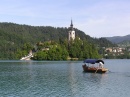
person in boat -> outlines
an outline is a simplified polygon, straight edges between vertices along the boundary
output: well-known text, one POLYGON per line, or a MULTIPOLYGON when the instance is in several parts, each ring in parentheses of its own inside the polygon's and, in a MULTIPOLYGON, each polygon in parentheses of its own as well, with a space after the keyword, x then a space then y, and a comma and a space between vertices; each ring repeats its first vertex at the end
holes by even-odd
POLYGON ((84 63, 83 67, 87 67, 87 68, 89 67, 85 64, 84 63))
POLYGON ((85 63, 84 66, 88 67, 85 63))
POLYGON ((99 62, 99 68, 103 68, 103 65, 105 65, 101 62, 99 62))

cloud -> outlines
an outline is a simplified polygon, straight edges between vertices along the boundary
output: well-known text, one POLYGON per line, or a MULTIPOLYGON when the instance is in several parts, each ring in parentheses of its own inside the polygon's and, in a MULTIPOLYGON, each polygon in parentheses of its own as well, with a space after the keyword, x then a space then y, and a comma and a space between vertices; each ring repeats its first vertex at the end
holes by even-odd
POLYGON ((129 26, 130 22, 130 17, 129 19, 130 15, 130 9, 129 4, 130 3, 121 1, 117 2, 113 1, 115 2, 110 1, 112 2, 100 2, 91 6, 88 8, 86 8, 83 12, 82 10, 82 14, 85 14, 83 15, 87 17, 84 17, 84 21, 81 21, 78 25, 79 28, 81 29, 87 34, 94 37, 98 37, 115 36, 120 35, 120 36, 128 34, 130 34, 130 30, 129 26))
POLYGON ((114 35, 125 35, 130 33, 130 27, 129 29, 130 21, 130 5, 129 7, 130 1, 128 0, 89 0, 91 1, 85 0, 80 0, 82 1, 76 0, 28 0, 1 0, 0 7, 0 21, 5 22, 13 22, 23 24, 35 25, 39 26, 48 25, 56 27, 68 27, 70 24, 71 17, 73 19, 74 25, 77 28, 83 31, 87 34, 93 37, 116 36, 114 35))

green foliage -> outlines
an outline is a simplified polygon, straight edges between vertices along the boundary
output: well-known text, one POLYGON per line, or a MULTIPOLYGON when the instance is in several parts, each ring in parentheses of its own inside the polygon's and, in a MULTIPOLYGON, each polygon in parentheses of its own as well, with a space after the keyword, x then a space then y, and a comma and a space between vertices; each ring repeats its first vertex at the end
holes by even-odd
POLYGON ((40 51, 36 53, 33 58, 35 60, 47 60, 48 58, 47 59, 48 56, 46 51, 40 51))
MULTIPOLYGON (((93 51, 90 50, 92 49, 90 46, 86 49, 85 49, 87 46, 86 47, 82 45, 82 41, 80 41, 76 40, 76 43, 72 44, 69 51, 68 50, 68 40, 67 42, 68 34, 68 29, 66 28, 57 28, 49 26, 34 26, 22 25, 11 23, 0 23, 0 59, 18 59, 23 56, 25 56, 29 51, 29 50, 33 48, 35 51, 35 49, 39 51, 44 47, 46 47, 50 44, 44 42, 47 41, 54 41, 59 44, 63 50, 62 45, 67 51, 67 53, 65 53, 65 57, 68 52, 71 57, 85 58, 87 56, 88 58, 93 57, 95 56, 91 54, 93 51), (37 44, 38 46, 38 48, 34 48, 33 46, 37 43, 39 42, 40 41, 45 44, 37 44), (83 48, 80 47, 82 46, 83 48), (89 53, 88 55, 88 51, 89 53), (83 50, 85 51, 82 51, 83 50)), ((78 38, 79 36, 81 40, 89 41, 87 42, 93 44, 96 46, 105 46, 105 44, 110 45, 108 46, 112 45, 111 43, 104 39, 96 39, 92 38, 88 35, 85 35, 85 33, 77 29, 75 29, 76 35, 78 38), (102 41, 104 42, 101 42, 102 41)), ((58 51, 58 50, 54 48, 56 50, 51 52, 54 52, 58 51)), ((59 59, 60 55, 58 58, 54 59, 55 60, 59 59)), ((52 57, 48 59, 53 59, 53 57, 52 57)), ((62 58, 61 56, 61 60, 66 58, 62 58)), ((58 52, 54 54, 57 55, 58 52)))
POLYGON ((25 43, 21 48, 22 49, 17 49, 17 51, 15 55, 15 59, 19 59, 24 56, 29 55, 27 54, 31 51, 29 50, 33 50, 33 46, 29 43, 25 43))
POLYGON ((60 44, 53 42, 38 43, 37 45, 38 47, 38 49, 37 54, 36 52, 33 58, 35 60, 67 60, 68 57, 73 58, 81 59, 90 58, 100 58, 100 57, 97 50, 94 45, 93 46, 90 42, 89 44, 86 40, 83 41, 78 38, 77 37, 74 41, 70 41, 70 42, 68 46, 65 46, 68 44, 64 44, 66 45, 63 44, 67 42, 65 41, 60 44))
POLYGON ((54 45, 50 44, 47 46, 49 46, 49 50, 45 49, 43 51, 41 50, 36 53, 35 54, 33 58, 35 60, 67 60, 68 54, 67 50, 65 49, 67 48, 61 47, 61 46, 57 44, 52 44, 54 45))
POLYGON ((95 41, 93 43, 98 45, 100 47, 114 47, 118 45, 114 44, 106 39, 105 38, 101 38, 97 39, 95 37, 95 41))
POLYGON ((99 58, 100 57, 97 50, 94 45, 90 44, 92 43, 87 42, 87 40, 83 40, 83 41, 78 39, 77 37, 73 42, 70 42, 69 47, 69 56, 73 58, 80 58, 78 59, 87 58, 99 58))

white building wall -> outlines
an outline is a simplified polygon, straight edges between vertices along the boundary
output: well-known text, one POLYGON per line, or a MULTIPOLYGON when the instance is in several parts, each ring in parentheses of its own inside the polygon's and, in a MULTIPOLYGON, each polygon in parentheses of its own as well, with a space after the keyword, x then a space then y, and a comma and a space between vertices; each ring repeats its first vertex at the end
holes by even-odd
POLYGON ((69 42, 72 38, 73 41, 75 38, 75 31, 73 30, 74 31, 69 31, 69 42))

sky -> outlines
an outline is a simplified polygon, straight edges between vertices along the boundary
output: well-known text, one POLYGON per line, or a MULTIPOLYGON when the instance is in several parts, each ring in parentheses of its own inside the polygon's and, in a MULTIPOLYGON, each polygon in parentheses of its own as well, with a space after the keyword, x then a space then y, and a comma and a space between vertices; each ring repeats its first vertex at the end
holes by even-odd
POLYGON ((0 22, 8 22, 20 24, 24 24, 34 26, 44 26, 63 27, 69 27, 72 19, 74 27, 82 31, 87 35, 98 38, 103 37, 122 36, 124 36, 130 34, 130 0, 0 0, 0 22))

